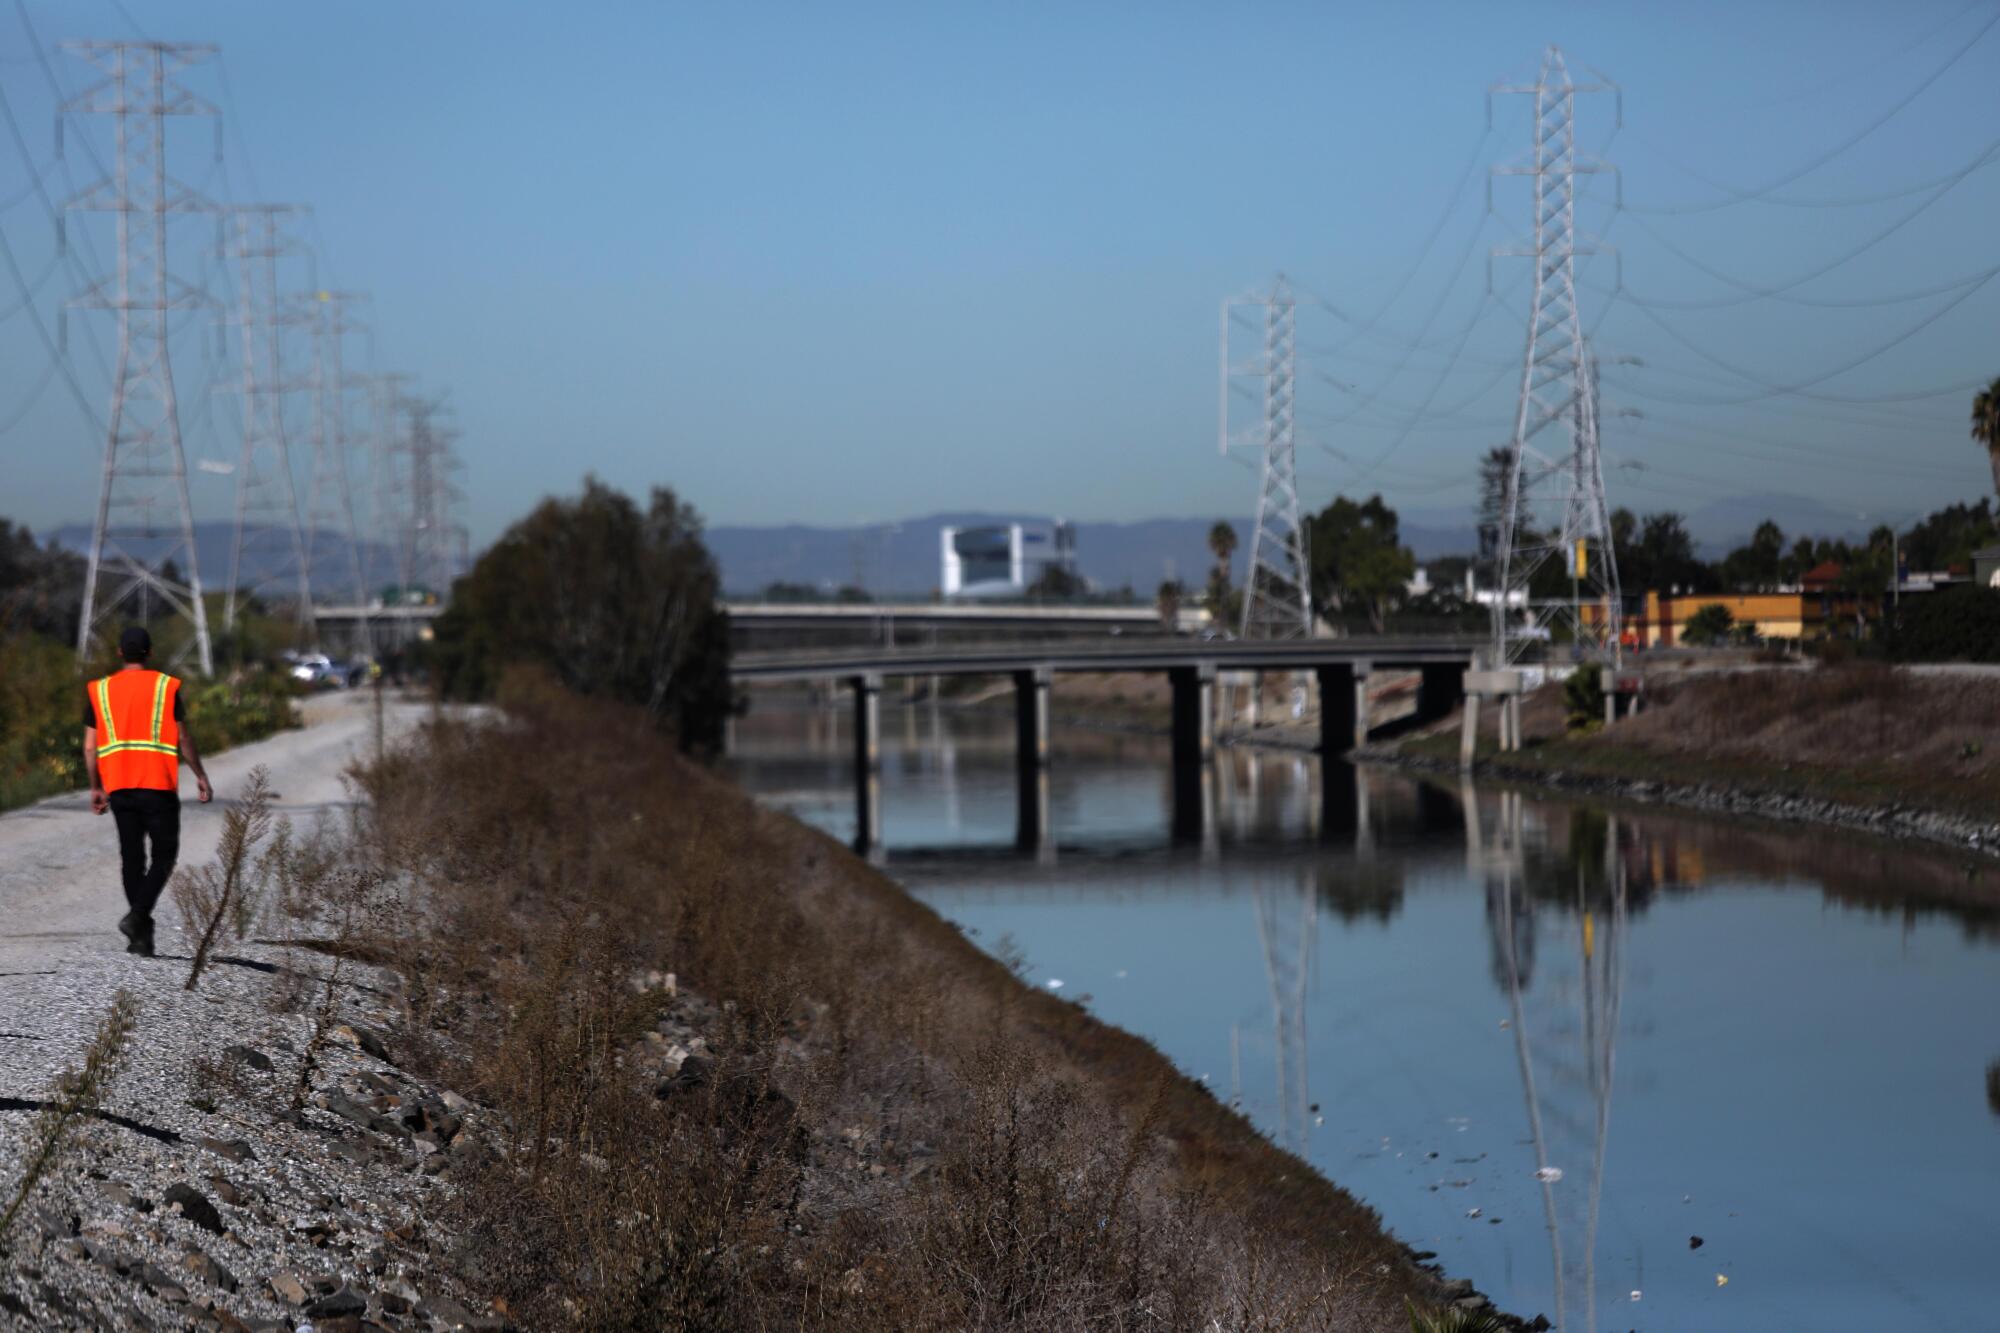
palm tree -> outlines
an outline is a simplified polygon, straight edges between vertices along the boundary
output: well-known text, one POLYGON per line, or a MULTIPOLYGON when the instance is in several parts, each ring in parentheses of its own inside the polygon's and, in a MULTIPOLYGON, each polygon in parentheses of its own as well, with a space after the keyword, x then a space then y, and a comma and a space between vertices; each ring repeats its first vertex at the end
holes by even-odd
POLYGON ((2000 493, 2000 376, 1996 378, 1973 399, 1971 418, 1971 437, 1987 449, 1993 474, 1996 493, 2000 493))
MULTIPOLYGON (((1215 557, 1225 582, 1228 580, 1231 560, 1239 542, 1234 526, 1225 520, 1217 520, 1208 532, 1207 545, 1215 557)), ((2000 386, 2000 381, 1996 381, 1996 386, 2000 386)))

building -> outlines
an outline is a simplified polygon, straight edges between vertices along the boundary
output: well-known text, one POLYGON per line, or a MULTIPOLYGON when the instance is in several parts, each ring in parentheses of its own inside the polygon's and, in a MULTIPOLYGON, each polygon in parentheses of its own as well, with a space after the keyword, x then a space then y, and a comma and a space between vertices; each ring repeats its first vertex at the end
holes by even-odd
POLYGON ((941 592, 946 599, 1022 596, 1051 566, 1071 575, 1076 575, 1076 549, 1074 525, 1059 520, 1047 523, 1014 523, 968 528, 949 526, 941 528, 941 592))
POLYGON ((2000 587, 2000 544, 1974 551, 1971 557, 1973 564, 1973 580, 1978 586, 1987 588, 2000 587))
POLYGON ((1733 624, 1753 626, 1758 637, 1795 640, 1824 634, 1826 618, 1820 609, 1820 599, 1802 591, 1750 594, 1664 594, 1648 591, 1636 613, 1626 615, 1623 627, 1631 632, 1639 647, 1665 647, 1681 645, 1686 622, 1705 607, 1720 606, 1729 612, 1733 624))

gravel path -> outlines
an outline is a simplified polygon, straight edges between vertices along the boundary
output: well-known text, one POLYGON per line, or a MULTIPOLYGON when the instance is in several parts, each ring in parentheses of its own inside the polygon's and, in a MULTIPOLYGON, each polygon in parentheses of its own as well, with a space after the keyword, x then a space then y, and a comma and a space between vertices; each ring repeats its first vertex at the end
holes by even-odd
MULTIPOLYGON (((381 1327, 436 1330, 503 1326, 453 1302, 432 1261, 445 1239, 430 1220, 454 1153, 472 1148, 473 1107, 398 1070, 377 1033, 393 1016, 388 974, 353 966, 344 969, 336 1027, 303 1115, 285 1113, 314 1025, 294 996, 323 986, 323 954, 226 937, 197 991, 184 990, 191 950, 168 895, 157 909, 159 958, 127 956, 115 924, 124 910, 112 820, 92 817, 86 797, 67 794, 0 817, 0 1210, 15 1196, 32 1141, 36 1107, 64 1068, 75 1066, 120 988, 138 1002, 130 1050, 104 1102, 105 1118, 81 1121, 59 1166, 42 1179, 0 1250, 0 1327, 293 1329, 310 1321, 323 1333, 381 1327)), ((310 700, 306 727, 214 757, 208 765, 218 800, 205 808, 185 796, 181 866, 198 867, 214 858, 225 806, 258 764, 269 769, 277 813, 301 832, 350 804, 342 773, 373 747, 373 702, 359 692, 310 700)), ((391 741, 428 715, 428 705, 391 704, 384 716, 391 741)))
MULTIPOLYGON (((21 973, 58 970, 79 956, 108 953, 122 957, 125 943, 115 924, 125 911, 112 817, 92 817, 87 794, 71 792, 0 816, 0 1014, 19 1012, 19 989, 11 984, 21 973)), ((193 779, 184 769, 181 866, 195 866, 212 858, 220 834, 222 810, 255 765, 265 765, 281 798, 275 811, 304 827, 322 810, 339 810, 349 799, 340 775, 373 744, 373 711, 363 690, 308 700, 307 727, 214 756, 206 761, 217 800, 204 808, 193 800, 193 779)), ((388 731, 401 732, 428 714, 425 706, 393 703, 385 711, 388 731)), ((163 927, 174 913, 164 897, 157 912, 163 927)), ((199 740, 200 718, 192 720, 199 740)))

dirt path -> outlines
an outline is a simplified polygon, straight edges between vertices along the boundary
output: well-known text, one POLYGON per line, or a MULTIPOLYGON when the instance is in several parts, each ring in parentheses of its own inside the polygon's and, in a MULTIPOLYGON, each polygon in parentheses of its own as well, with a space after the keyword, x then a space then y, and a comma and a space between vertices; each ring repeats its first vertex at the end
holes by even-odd
MULTIPOLYGON (((77 954, 123 953, 125 942, 115 927, 125 910, 113 819, 91 816, 87 794, 70 792, 0 816, 0 982, 10 974, 56 971, 77 954)), ((217 800, 205 807, 194 802, 192 776, 182 771, 183 819, 180 865, 199 865, 214 856, 224 810, 254 766, 265 765, 280 799, 276 812, 302 826, 348 803, 341 774, 373 744, 373 711, 364 691, 315 697, 306 704, 308 726, 212 757, 207 764, 217 800)), ((386 729, 393 734, 408 729, 428 713, 425 705, 398 703, 386 708, 386 729)), ((174 910, 165 897, 156 912, 164 924, 174 910)), ((7 991, 0 989, 0 1010, 13 1010, 7 991)))

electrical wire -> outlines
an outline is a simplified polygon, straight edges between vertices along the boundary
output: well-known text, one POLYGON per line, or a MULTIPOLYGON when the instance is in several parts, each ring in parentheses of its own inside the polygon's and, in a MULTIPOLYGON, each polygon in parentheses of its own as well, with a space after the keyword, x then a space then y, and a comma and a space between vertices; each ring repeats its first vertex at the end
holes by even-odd
POLYGON ((1668 163, 1730 197, 1702 204, 1667 207, 1631 207, 1631 211, 1655 215, 1683 215, 1709 212, 1743 202, 1764 201, 1778 190, 1829 163, 1874 133, 1929 89, 1972 50, 2000 21, 2000 8, 1972 36, 1905 95, 1854 134, 1799 167, 1755 190, 1743 190, 1716 179, 1680 160, 1649 137, 1635 131, 1635 136, 1658 152, 1668 163))
POLYGON ((1934 389, 1897 394, 1854 396, 1808 392, 1816 386, 1847 373, 1893 350, 1943 317, 1986 286, 2000 270, 1996 269, 1908 328, 1878 346, 1835 367, 1808 378, 1783 385, 1744 372, 1685 336, 1655 311, 1634 305, 1644 316, 1697 356, 1751 384, 1758 386, 1761 392, 1740 398, 1712 399, 1717 406, 1782 395, 1794 395, 1828 402, 1887 402, 1914 401, 1975 388, 1982 382, 1976 379, 1934 389))
MULTIPOLYGON (((1372 315, 1353 329, 1349 336, 1332 354, 1338 354, 1358 337, 1373 331, 1388 312, 1403 295, 1432 252, 1447 223, 1456 212, 1475 168, 1482 157, 1493 130, 1490 123, 1481 134, 1453 186, 1444 208, 1427 234, 1416 257, 1372 315)), ((1344 321, 1352 323, 1345 315, 1338 315, 1344 321)))
MULTIPOLYGON (((1946 180, 1936 191, 1913 208, 1854 247, 1817 267, 1772 287, 1749 283, 1717 269, 1679 247, 1643 218, 1634 214, 1635 225, 1639 226, 1671 253, 1699 271, 1747 294, 1743 299, 1720 300, 1713 303, 1691 304, 1687 308, 1719 308, 1741 304, 1760 298, 1779 298, 1785 293, 1825 275, 1857 258, 1889 238, 1920 216, 1988 160, 2000 159, 2000 140, 1986 150, 1977 164, 1963 169, 1946 180)), ((1629 207, 1620 214, 1633 214, 1629 207)))

